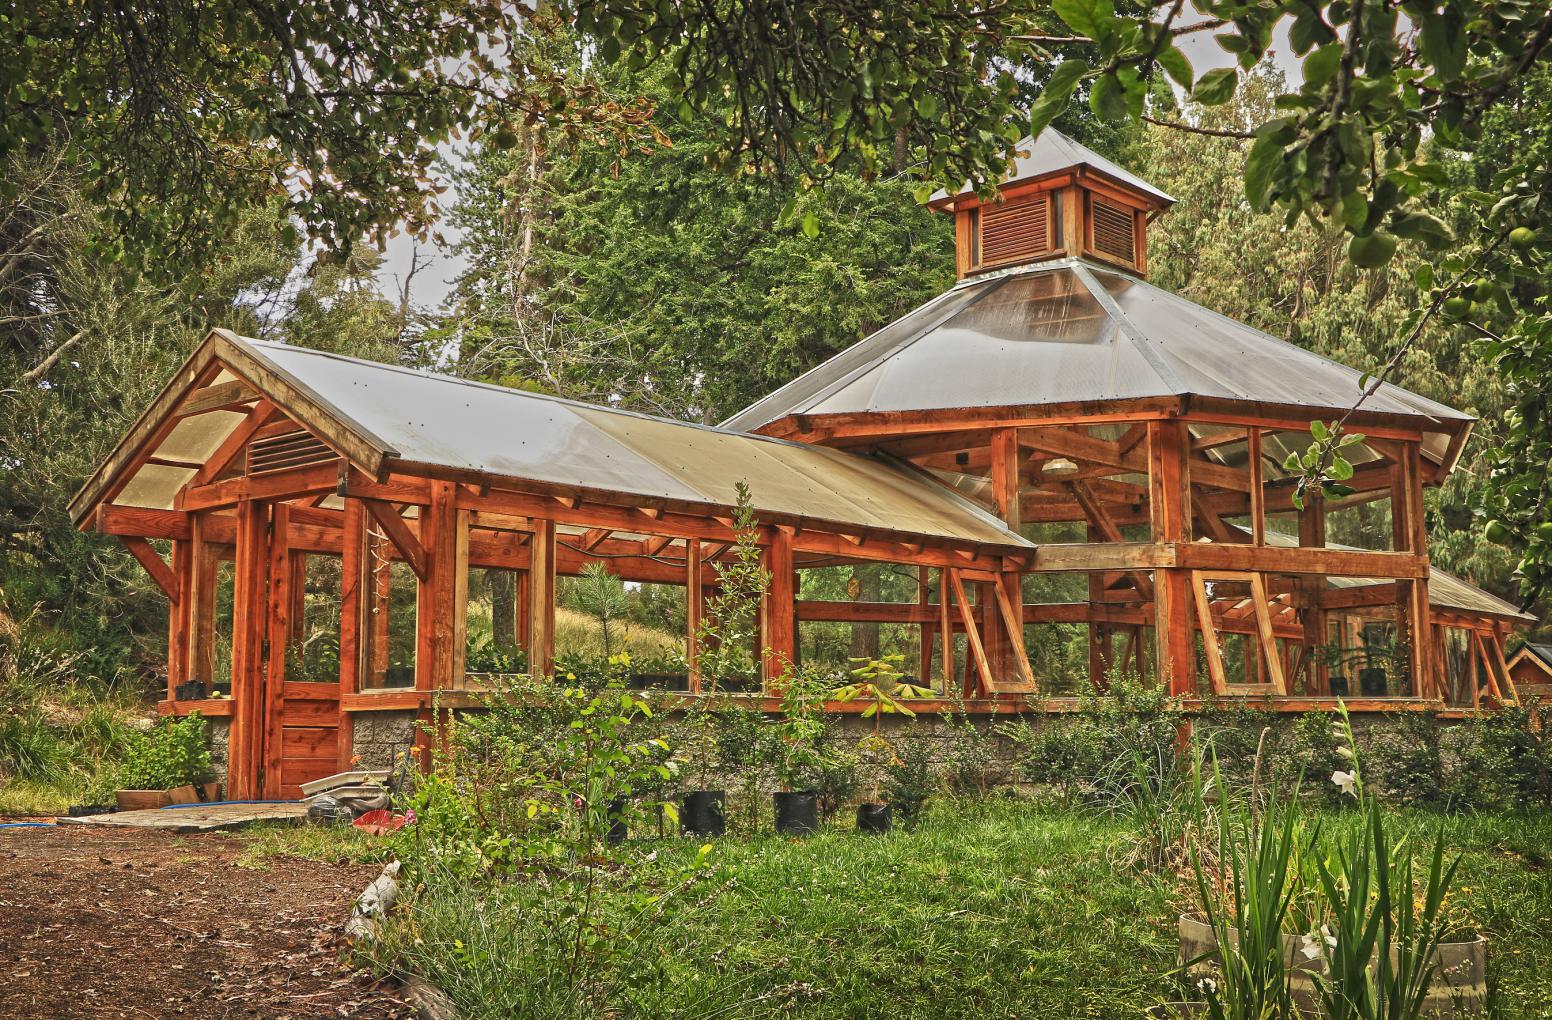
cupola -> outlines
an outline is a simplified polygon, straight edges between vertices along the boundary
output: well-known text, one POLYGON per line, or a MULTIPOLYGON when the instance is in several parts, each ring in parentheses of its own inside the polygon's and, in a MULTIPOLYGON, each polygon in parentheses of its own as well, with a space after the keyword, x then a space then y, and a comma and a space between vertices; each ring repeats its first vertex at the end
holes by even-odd
POLYGON ((1049 126, 1037 139, 1023 139, 994 199, 984 202, 969 183, 957 195, 941 190, 928 201, 932 208, 953 213, 956 221, 956 257, 958 276, 964 278, 1012 266, 1065 257, 1086 257, 1140 276, 1147 276, 1147 224, 1175 201, 1169 195, 1049 126))

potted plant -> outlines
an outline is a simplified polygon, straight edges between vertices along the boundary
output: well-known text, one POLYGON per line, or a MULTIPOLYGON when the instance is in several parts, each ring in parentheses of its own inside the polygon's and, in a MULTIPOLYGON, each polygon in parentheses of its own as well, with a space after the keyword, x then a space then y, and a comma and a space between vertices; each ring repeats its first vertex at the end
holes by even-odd
POLYGON ((681 831, 700 835, 722 835, 725 831, 726 790, 711 787, 713 769, 718 763, 717 719, 728 683, 738 683, 759 665, 752 651, 762 597, 770 578, 763 565, 758 526, 748 485, 738 481, 733 519, 735 539, 728 558, 713 565, 718 580, 713 593, 706 601, 706 613, 695 637, 702 696, 691 703, 684 716, 685 745, 689 750, 688 770, 697 784, 684 792, 680 815, 681 831))
POLYGON ((897 666, 905 660, 903 655, 893 654, 874 659, 853 657, 852 682, 832 692, 832 699, 845 703, 857 701, 867 703, 861 718, 873 720, 873 732, 859 741, 859 748, 871 766, 871 799, 858 805, 857 826, 859 831, 881 833, 889 830, 892 821, 890 804, 881 799, 885 768, 896 759, 894 748, 881 732, 884 715, 898 714, 914 720, 915 712, 902 702, 929 696, 932 691, 909 683, 897 666))
POLYGON ((776 830, 788 834, 805 835, 817 832, 819 821, 819 793, 815 788, 817 774, 822 764, 820 745, 825 735, 826 725, 822 713, 825 698, 829 691, 829 679, 811 669, 787 670, 781 680, 782 696, 780 713, 773 725, 773 737, 769 745, 773 772, 781 789, 773 794, 776 830))
POLYGON ((118 772, 117 802, 120 810, 132 810, 167 806, 174 803, 191 803, 201 799, 214 800, 219 794, 206 786, 211 786, 212 766, 206 722, 198 711, 180 719, 165 718, 152 731, 143 735, 129 750, 118 772))

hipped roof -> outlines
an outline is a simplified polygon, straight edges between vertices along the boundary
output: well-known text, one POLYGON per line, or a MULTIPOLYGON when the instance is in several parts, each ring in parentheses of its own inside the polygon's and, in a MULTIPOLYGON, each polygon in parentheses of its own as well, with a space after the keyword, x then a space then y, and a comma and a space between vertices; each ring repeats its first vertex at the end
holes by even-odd
MULTIPOLYGON (((474 477, 596 496, 729 508, 736 504, 735 483, 747 481, 757 511, 787 520, 822 522, 848 530, 885 531, 955 542, 1030 548, 1030 544, 980 507, 907 465, 856 454, 686 423, 245 337, 216 329, 108 461, 71 503, 77 522, 89 513, 123 470, 134 472, 115 500, 117 504, 168 509, 195 471, 162 463, 142 463, 131 448, 171 415, 200 368, 217 359, 225 368, 216 381, 239 377, 372 475, 393 471, 437 477, 474 477)), ((152 452, 164 461, 203 461, 216 451, 244 417, 238 410, 214 410, 182 420, 152 452)))
MULTIPOLYGON (((1068 170, 1091 169, 1129 186, 1163 205, 1172 205, 1175 199, 1136 175, 1052 127, 1046 127, 1037 138, 1024 137, 1016 146, 1016 156, 998 182, 1004 184, 1047 176, 1068 170)), ((976 189, 974 183, 967 183, 952 195, 944 188, 930 196, 929 204, 936 204, 971 193, 976 189)))
MULTIPOLYGON (((1031 410, 1048 405, 1117 405, 1153 398, 1200 399, 1335 417, 1355 405, 1363 389, 1364 374, 1143 281, 1086 260, 1068 258, 970 278, 728 419, 723 426, 752 431, 797 414, 807 417, 999 408, 1031 410)), ((1437 461, 1446 461, 1451 439, 1467 430, 1474 418, 1391 384, 1383 384, 1361 404, 1363 412, 1414 419, 1432 436, 1423 451, 1437 461)))

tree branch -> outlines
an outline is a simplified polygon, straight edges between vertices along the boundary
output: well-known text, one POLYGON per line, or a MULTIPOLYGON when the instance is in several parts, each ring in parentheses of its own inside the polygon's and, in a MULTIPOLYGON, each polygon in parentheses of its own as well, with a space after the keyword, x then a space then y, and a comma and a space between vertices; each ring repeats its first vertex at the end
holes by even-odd
POLYGON ((1228 129, 1207 128, 1176 121, 1167 121, 1152 117, 1145 114, 1141 119, 1148 123, 1161 127, 1206 136, 1250 140, 1256 137, 1254 133, 1228 129))
POLYGON ((19 384, 34 385, 42 379, 58 362, 64 353, 80 341, 85 335, 86 330, 82 329, 60 344, 36 366, 22 375, 18 380, 19 384))

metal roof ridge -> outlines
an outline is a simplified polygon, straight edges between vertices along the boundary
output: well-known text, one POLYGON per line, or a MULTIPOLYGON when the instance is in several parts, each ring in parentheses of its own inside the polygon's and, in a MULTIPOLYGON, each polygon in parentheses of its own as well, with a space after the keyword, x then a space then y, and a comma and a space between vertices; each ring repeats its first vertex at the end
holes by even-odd
POLYGON ((1145 335, 1120 308, 1118 304, 1101 283, 1095 278, 1087 265, 1076 259, 1073 271, 1089 290, 1094 298, 1112 319, 1137 351, 1153 370, 1163 385, 1176 395, 1186 395, 1187 389, 1162 355, 1151 347, 1145 335))

